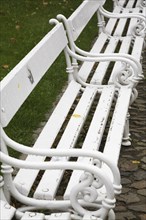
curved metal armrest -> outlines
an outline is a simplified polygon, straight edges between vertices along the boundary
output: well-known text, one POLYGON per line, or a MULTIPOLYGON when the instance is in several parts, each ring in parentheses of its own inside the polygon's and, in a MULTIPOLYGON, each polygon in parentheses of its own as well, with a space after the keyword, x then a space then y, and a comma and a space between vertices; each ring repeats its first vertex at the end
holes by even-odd
MULTIPOLYGON (((110 167, 113 172, 113 174, 119 173, 118 167, 106 156, 101 152, 96 151, 92 151, 80 149, 66 149, 68 150, 60 149, 62 150, 54 149, 43 149, 43 147, 40 148, 42 149, 35 149, 18 143, 9 138, 3 130, 4 129, 1 129, 2 137, 5 143, 9 146, 15 150, 25 154, 31 155, 42 156, 46 156, 51 157, 55 156, 62 157, 91 157, 94 159, 98 159, 103 161, 110 167)), ((16 159, 0 151, 0 158, 2 163, 9 164, 9 165, 23 168, 46 169, 47 169, 48 166, 53 167, 54 164, 56 167, 57 168, 61 168, 55 163, 57 162, 38 162, 38 163, 30 161, 23 161, 19 159, 16 159), (48 165, 51 164, 53 165, 48 165)))
MULTIPOLYGON (((142 71, 142 67, 140 63, 141 62, 139 62, 131 55, 127 54, 111 53, 107 54, 109 53, 104 54, 102 53, 93 53, 85 51, 76 46, 75 42, 74 45, 74 47, 76 52, 79 53, 84 56, 93 57, 106 57, 104 58, 109 57, 114 57, 112 58, 118 57, 123 58, 121 57, 132 60, 137 66, 137 67, 141 73, 142 71)), ((140 73, 139 75, 141 75, 140 73)))
MULTIPOLYGON (((130 55, 126 54, 110 53, 112 54, 97 54, 89 53, 84 51, 83 54, 84 56, 76 54, 75 52, 71 51, 69 47, 67 47, 67 50, 70 56, 76 59, 85 62, 83 61, 92 62, 99 62, 110 61, 114 61, 114 62, 118 61, 126 63, 126 66, 120 71, 120 73, 119 78, 123 71, 128 71, 126 70, 127 68, 125 67, 127 66, 129 70, 130 65, 132 68, 132 77, 128 83, 129 84, 126 84, 123 82, 128 87, 134 88, 137 84, 143 77, 142 73, 142 69, 141 65, 137 60, 136 62, 135 58, 130 55)), ((88 86, 94 86, 100 89, 102 89, 103 85, 96 85, 87 83, 82 80, 76 72, 75 74, 75 78, 81 85, 85 87, 88 86)), ((116 73, 113 78, 113 81, 116 86, 116 87, 120 88, 122 84, 117 81, 118 77, 117 79, 119 73, 116 73)), ((75 66, 76 68, 76 64, 75 62, 75 66)))
MULTIPOLYGON (((107 54, 109 53, 104 54, 100 53, 96 54, 97 53, 92 53, 81 50, 83 53, 83 55, 79 55, 72 51, 71 50, 68 46, 67 49, 67 50, 70 55, 78 60, 83 61, 96 62, 113 61, 118 61, 125 62, 132 66, 135 71, 141 71, 140 72, 140 73, 142 72, 142 68, 140 63, 137 61, 136 60, 133 56, 126 54, 111 53, 107 54)), ((138 72, 135 72, 136 76, 140 75, 138 73, 138 72)))

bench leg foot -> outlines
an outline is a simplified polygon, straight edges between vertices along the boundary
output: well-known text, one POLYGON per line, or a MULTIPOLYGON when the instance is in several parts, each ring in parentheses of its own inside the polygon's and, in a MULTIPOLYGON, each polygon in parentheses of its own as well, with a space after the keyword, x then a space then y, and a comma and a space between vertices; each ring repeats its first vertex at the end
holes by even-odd
POLYGON ((115 220, 116 218, 115 214, 112 208, 109 212, 108 216, 108 220, 115 220))
POLYGON ((129 130, 129 121, 130 115, 131 114, 127 113, 127 117, 125 125, 123 137, 122 141, 122 145, 125 146, 131 146, 131 140, 129 130))
POLYGON ((131 143, 128 139, 127 141, 123 141, 122 144, 124 146, 128 146, 126 147, 131 146, 131 143))

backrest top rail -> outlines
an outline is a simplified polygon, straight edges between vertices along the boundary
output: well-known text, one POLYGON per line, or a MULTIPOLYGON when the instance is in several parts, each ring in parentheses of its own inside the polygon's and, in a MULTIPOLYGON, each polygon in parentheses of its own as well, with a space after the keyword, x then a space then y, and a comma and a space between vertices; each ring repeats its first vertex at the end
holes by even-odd
POLYGON ((32 91, 46 72, 66 46, 68 42, 67 40, 66 33, 62 24, 58 24, 42 39, 17 65, 1 82, 1 86, 0 90, 1 96, 1 122, 3 127, 7 126, 10 121, 32 91))

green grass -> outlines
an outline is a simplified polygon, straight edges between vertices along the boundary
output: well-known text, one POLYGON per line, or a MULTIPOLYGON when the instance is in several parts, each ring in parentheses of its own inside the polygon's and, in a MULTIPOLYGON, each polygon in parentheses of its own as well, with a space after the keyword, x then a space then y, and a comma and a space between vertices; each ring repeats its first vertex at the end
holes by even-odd
MULTIPOLYGON (((83 0, 21 0, 1 0, 0 20, 1 24, 0 37, 0 48, 1 52, 0 65, 0 79, 2 79, 41 39, 47 32, 53 28, 48 22, 50 18, 54 18, 57 14, 61 13, 68 17, 78 6, 83 0)), ((53 103, 67 81, 67 75, 65 72, 65 61, 64 56, 62 53, 61 55, 46 74, 33 92, 10 123, 6 130, 10 137, 19 142, 28 145, 33 145, 33 140, 32 136, 34 131, 39 125, 39 123, 45 121, 45 114, 51 110, 53 103)), ((87 30, 86 29, 78 41, 78 45, 82 48, 88 50, 97 33, 96 30, 97 27, 96 22, 96 17, 89 24, 87 30)))

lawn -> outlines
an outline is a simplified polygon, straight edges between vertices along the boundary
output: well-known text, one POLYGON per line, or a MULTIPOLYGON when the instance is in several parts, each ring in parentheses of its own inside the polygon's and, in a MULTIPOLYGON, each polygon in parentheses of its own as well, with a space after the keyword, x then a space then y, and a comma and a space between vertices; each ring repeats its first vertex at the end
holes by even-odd
MULTIPOLYGON (((1 24, 0 37, 0 48, 1 52, 0 65, 0 79, 2 80, 5 75, 29 52, 52 27, 48 22, 50 18, 54 18, 57 14, 61 13, 68 17, 78 6, 83 0, 16 0, 1 0, 0 20, 1 24)), ((62 54, 52 66, 49 72, 47 72, 35 90, 30 96, 10 123, 6 130, 10 137, 19 142, 28 145, 32 145, 34 141, 33 136, 35 130, 39 127, 39 123, 45 121, 45 114, 51 111, 52 105, 61 91, 67 80, 67 75, 65 71, 65 60, 63 54, 62 54)), ((97 22, 95 17, 89 24, 88 27, 84 32, 78 41, 78 45, 82 48, 88 50, 97 33, 96 29, 97 27, 97 22)))

